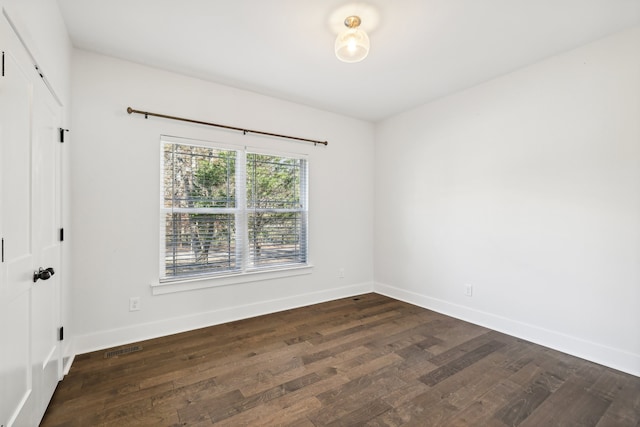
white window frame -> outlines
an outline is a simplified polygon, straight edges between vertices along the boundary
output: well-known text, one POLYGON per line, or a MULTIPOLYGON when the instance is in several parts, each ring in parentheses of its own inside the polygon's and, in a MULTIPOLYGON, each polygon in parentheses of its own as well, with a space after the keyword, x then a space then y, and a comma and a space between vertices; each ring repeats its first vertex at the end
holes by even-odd
MULTIPOLYGON (((159 281, 152 284, 153 295, 218 286, 222 286, 268 279, 293 276, 311 273, 313 266, 309 261, 308 228, 308 214, 309 163, 306 154, 268 150, 242 145, 238 145, 164 135, 160 137, 160 158, 159 219, 160 238, 159 245, 159 281), (178 276, 165 276, 166 269, 165 258, 166 245, 165 240, 166 234, 165 219, 167 213, 176 212, 176 208, 167 208, 164 204, 164 144, 179 144, 233 151, 237 152, 236 163, 236 208, 196 208, 207 213, 234 213, 236 224, 236 257, 239 262, 237 269, 199 274, 178 276), (304 182, 301 186, 301 207, 298 211, 303 213, 303 242, 305 254, 305 262, 262 267, 252 267, 248 265, 249 255, 248 228, 247 223, 250 210, 247 206, 246 187, 246 153, 269 155, 304 160, 304 182)), ((195 208, 182 208, 192 213, 195 208)))

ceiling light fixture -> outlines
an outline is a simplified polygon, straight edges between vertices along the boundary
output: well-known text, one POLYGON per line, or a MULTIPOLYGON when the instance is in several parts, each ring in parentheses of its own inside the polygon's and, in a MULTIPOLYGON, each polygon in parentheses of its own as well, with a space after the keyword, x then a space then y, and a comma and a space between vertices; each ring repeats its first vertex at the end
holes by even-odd
POLYGON ((338 35, 335 44, 335 53, 338 59, 344 62, 352 63, 361 61, 367 57, 369 51, 370 45, 369 37, 364 30, 358 28, 362 22, 359 16, 350 16, 345 19, 344 24, 348 28, 338 35))

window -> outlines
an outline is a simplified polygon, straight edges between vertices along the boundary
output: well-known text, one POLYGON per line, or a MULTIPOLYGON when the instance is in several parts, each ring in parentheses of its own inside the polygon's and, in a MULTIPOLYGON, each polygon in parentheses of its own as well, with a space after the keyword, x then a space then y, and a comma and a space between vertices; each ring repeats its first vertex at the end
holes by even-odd
POLYGON ((300 157, 218 146, 209 143, 180 140, 163 136, 162 140, 161 215, 161 280, 173 280, 204 276, 238 274, 265 269, 283 268, 307 263, 307 161, 300 157))

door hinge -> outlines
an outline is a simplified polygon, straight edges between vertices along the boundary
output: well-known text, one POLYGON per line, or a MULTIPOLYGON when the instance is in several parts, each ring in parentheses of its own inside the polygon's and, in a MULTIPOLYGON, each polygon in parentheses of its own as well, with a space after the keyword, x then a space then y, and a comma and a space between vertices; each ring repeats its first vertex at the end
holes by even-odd
POLYGON ((62 228, 60 228, 59 235, 59 239, 61 242, 64 241, 64 229, 62 228))
POLYGON ((2 238, 1 247, 1 262, 4 263, 4 238, 2 238))
POLYGON ((63 143, 64 143, 64 134, 65 132, 69 132, 69 129, 66 129, 58 128, 60 131, 60 142, 63 143))
POLYGON ((60 143, 64 143, 64 132, 69 132, 69 129, 67 129, 59 128, 60 135, 59 140, 60 143))
POLYGON ((6 76, 5 75, 5 53, 3 50, 2 55, 2 77, 6 76))
POLYGON ((63 341, 64 339, 64 327, 61 326, 59 329, 59 332, 58 337, 59 341, 63 341))
POLYGON ((44 75, 37 64, 34 65, 36 71, 41 78, 43 79, 45 78, 44 75))

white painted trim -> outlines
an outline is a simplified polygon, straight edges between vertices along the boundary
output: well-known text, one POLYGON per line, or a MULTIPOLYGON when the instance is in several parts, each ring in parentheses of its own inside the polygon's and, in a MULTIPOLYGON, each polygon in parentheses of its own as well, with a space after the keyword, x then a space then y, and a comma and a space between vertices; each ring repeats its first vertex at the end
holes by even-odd
POLYGON ((28 414, 26 409, 27 405, 29 399, 32 394, 33 390, 34 389, 30 388, 24 394, 18 405, 17 405, 15 410, 12 414, 7 423, 7 427, 12 427, 18 418, 19 417, 24 417, 29 418, 30 414, 28 414))
POLYGON ((606 346, 579 338, 500 316, 402 289, 385 284, 375 282, 374 287, 374 292, 453 317, 529 341, 618 370, 640 377, 640 355, 627 352, 619 349, 606 346))
POLYGON ((23 37, 12 17, 10 17, 6 9, 3 6, 2 13, 25 50, 29 57, 31 63, 35 68, 36 72, 39 76, 59 107, 64 106, 60 98, 47 78, 42 68, 38 63, 32 50, 29 46, 30 44, 23 37))
POLYGON ((72 365, 75 358, 75 354, 71 354, 70 356, 66 357, 63 358, 63 377, 67 375, 68 375, 72 365))
POLYGON ((251 304, 242 305, 181 317, 165 319, 160 321, 141 324, 137 324, 122 328, 100 331, 74 337, 75 354, 80 354, 159 337, 224 323, 258 316, 352 296, 372 292, 373 288, 373 282, 365 282, 359 284, 277 299, 269 300, 251 304))
POLYGON ((256 270, 216 276, 209 276, 195 277, 187 279, 167 281, 162 281, 151 284, 152 294, 157 295, 208 288, 260 281, 302 275, 313 273, 313 265, 301 265, 267 270, 256 270))

